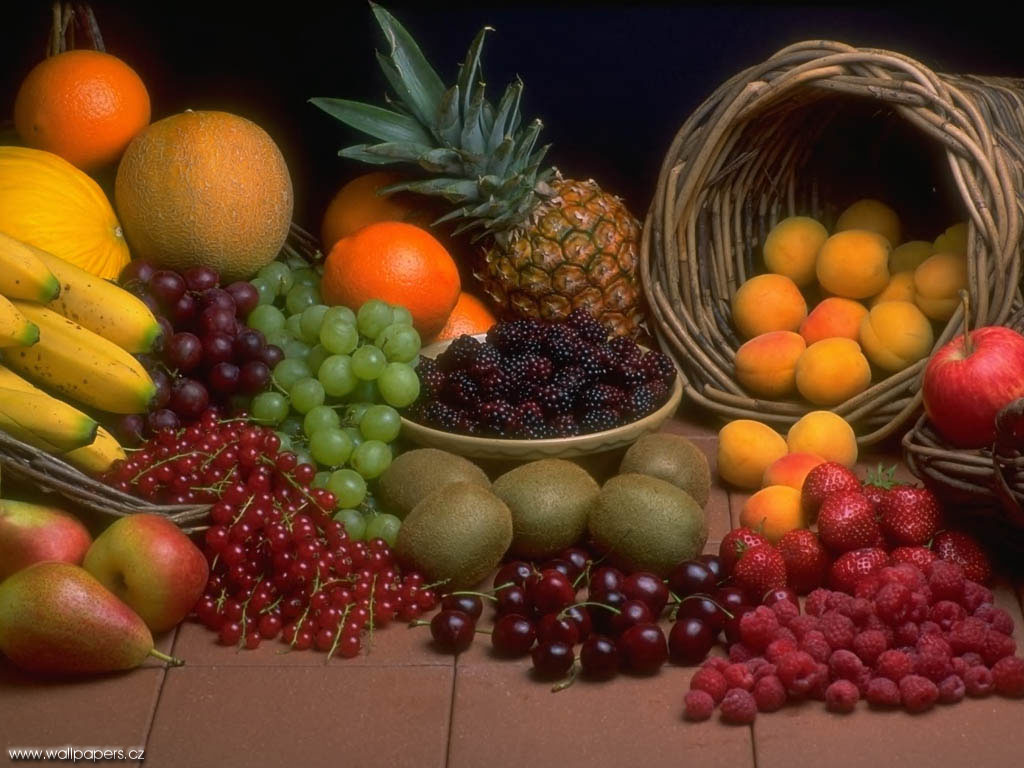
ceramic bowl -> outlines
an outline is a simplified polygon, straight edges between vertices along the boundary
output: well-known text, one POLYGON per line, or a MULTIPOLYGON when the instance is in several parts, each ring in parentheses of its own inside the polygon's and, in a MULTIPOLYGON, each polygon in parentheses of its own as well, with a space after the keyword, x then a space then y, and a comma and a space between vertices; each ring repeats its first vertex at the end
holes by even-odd
MULTIPOLYGON (((640 420, 608 430, 573 437, 548 439, 500 439, 449 433, 402 418, 402 435, 408 440, 421 446, 440 449, 473 459, 528 461, 546 458, 570 458, 608 451, 629 446, 645 434, 655 431, 676 412, 682 398, 682 381, 677 375, 667 401, 658 409, 640 420)), ((451 341, 447 340, 424 347, 420 353, 426 357, 435 358, 449 346, 451 341)), ((482 340, 486 334, 479 334, 474 337, 482 340)))

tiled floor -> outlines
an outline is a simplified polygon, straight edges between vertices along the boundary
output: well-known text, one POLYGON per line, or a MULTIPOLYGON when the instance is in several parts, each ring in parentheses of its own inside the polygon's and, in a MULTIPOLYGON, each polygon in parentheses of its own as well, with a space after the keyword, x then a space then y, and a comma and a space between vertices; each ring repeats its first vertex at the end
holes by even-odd
MULTIPOLYGON (((483 638, 457 660, 431 651, 428 631, 396 625, 376 634, 370 653, 324 665, 323 655, 312 652, 281 653, 276 642, 242 653, 216 645, 212 634, 189 622, 157 643, 187 661, 184 667, 165 671, 156 662, 127 674, 74 682, 32 680, 0 660, 0 728, 4 749, 21 746, 146 747, 145 766, 300 766, 454 768, 542 766, 602 768, 606 766, 705 766, 777 768, 804 766, 1005 766, 1017 764, 1024 749, 1024 702, 995 698, 969 701, 920 716, 872 712, 862 705, 853 716, 832 716, 811 703, 759 718, 753 727, 730 727, 715 721, 694 725, 681 720, 681 704, 692 670, 669 665, 652 678, 622 676, 607 684, 581 681, 558 693, 532 677, 529 662, 495 659, 483 638)), ((710 534, 707 551, 714 551, 746 497, 715 486, 708 507, 710 534)), ((715 428, 704 421, 684 414, 666 428, 692 437, 715 463, 715 428)), ((1024 589, 997 588, 997 601, 1015 615, 1024 638, 1020 602, 1024 589)), ((862 456, 861 469, 898 458, 891 452, 862 456)))

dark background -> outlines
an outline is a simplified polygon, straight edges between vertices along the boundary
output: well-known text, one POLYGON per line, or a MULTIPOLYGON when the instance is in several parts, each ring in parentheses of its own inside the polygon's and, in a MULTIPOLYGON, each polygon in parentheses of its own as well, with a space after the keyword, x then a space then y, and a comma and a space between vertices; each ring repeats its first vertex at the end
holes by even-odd
MULTIPOLYGON (((1024 50, 1019 29, 1000 11, 973 4, 946 9, 940 6, 737 6, 496 3, 394 2, 385 3, 408 28, 446 80, 451 79, 473 35, 485 23, 496 28, 484 51, 484 73, 493 100, 516 73, 525 80, 524 115, 543 118, 546 140, 554 144, 550 158, 569 175, 594 178, 623 196, 638 215, 646 210, 665 149, 688 114, 723 81, 789 43, 808 38, 831 38, 852 44, 895 49, 940 71, 1024 76, 1024 50)), ((210 0, 145 4, 94 2, 108 51, 126 60, 139 72, 151 93, 154 120, 187 108, 228 110, 255 120, 275 138, 287 158, 296 188, 296 221, 317 229, 325 203, 342 181, 359 171, 336 156, 336 150, 358 138, 305 101, 312 96, 334 96, 379 101, 385 89, 372 52, 383 44, 367 2, 348 0, 327 5, 310 3, 222 4, 210 0)), ((0 24, 0 120, 9 118, 19 82, 44 54, 50 17, 49 3, 21 0, 6 4, 0 24)))

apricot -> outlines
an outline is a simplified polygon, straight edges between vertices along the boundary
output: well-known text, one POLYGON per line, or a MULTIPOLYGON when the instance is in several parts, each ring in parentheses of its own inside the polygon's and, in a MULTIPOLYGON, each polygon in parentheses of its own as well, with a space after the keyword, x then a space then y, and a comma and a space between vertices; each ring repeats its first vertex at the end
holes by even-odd
POLYGON ((749 392, 755 396, 769 398, 781 398, 795 392, 795 364, 807 346, 802 336, 790 331, 773 331, 758 336, 746 342, 736 351, 735 366, 737 380, 749 392))
POLYGON ((762 482, 763 487, 775 485, 785 485, 801 491, 807 475, 812 469, 826 460, 815 454, 802 452, 788 454, 775 462, 766 469, 762 482))
POLYGON ((893 274, 885 288, 870 301, 872 306, 888 301, 914 302, 916 293, 914 287, 914 271, 904 271, 893 274))
POLYGON ((889 281, 888 265, 890 248, 886 239, 877 233, 861 229, 850 229, 831 236, 821 248, 816 267, 818 280, 824 289, 834 295, 852 299, 868 298, 880 292, 889 281))
POLYGON ((797 363, 796 372, 797 389, 803 397, 814 404, 830 406, 839 404, 863 391, 869 386, 871 379, 870 367, 857 342, 846 338, 830 338, 810 344, 797 363))
POLYGON ((792 425, 787 435, 787 443, 791 453, 809 453, 828 461, 833 461, 848 467, 854 467, 859 453, 855 434, 851 426, 840 416, 830 411, 819 410, 808 413, 792 425))
POLYGON ((739 287, 732 299, 732 311, 734 324, 741 335, 749 339, 771 331, 796 331, 807 314, 806 301, 795 283, 784 275, 764 274, 750 278, 739 287))
POLYGON ((759 530, 770 543, 775 544, 787 533, 793 530, 807 527, 807 520, 801 505, 801 491, 786 485, 774 485, 761 489, 745 501, 740 514, 739 523, 753 530, 759 530))
POLYGON ((923 262, 914 272, 915 303, 931 320, 946 321, 952 316, 960 302, 959 290, 967 287, 968 281, 966 257, 951 253, 936 253, 923 262))
POLYGON ((861 322, 867 313, 867 309, 859 302, 841 297, 831 297, 825 299, 815 307, 801 325, 799 332, 808 345, 829 338, 842 337, 854 340, 858 339, 861 322))
POLYGON ((933 244, 934 252, 943 252, 956 254, 966 256, 967 248, 968 225, 966 221, 956 223, 949 227, 941 234, 936 239, 933 244))
POLYGON ((861 325, 860 342, 868 359, 878 367, 891 372, 900 371, 928 356, 934 343, 932 324, 916 305, 905 301, 885 301, 873 306, 861 325))
POLYGON ((907 271, 912 271, 936 251, 932 242, 915 240, 904 243, 893 249, 890 255, 889 264, 889 273, 897 273, 907 271))
POLYGON ((852 204, 840 214, 836 224, 836 231, 840 232, 854 229, 867 230, 879 234, 887 239, 891 247, 901 241, 901 226, 899 218, 895 211, 883 202, 873 199, 863 199, 852 204))
POLYGON ((746 419, 732 421, 724 426, 719 433, 717 464, 719 473, 723 480, 737 487, 751 490, 759 488, 766 468, 788 452, 786 441, 774 430, 762 423, 746 419))
POLYGON ((803 287, 813 282, 815 278, 815 266, 819 250, 829 236, 824 226, 812 218, 799 216, 785 218, 776 224, 769 233, 764 243, 763 254, 765 264, 769 272, 789 277, 798 286, 803 287))

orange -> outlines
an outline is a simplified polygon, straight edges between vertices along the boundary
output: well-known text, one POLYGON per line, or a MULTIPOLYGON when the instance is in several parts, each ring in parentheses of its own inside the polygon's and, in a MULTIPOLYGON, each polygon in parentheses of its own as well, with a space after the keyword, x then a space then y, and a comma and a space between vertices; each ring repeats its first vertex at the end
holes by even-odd
POLYGON ((437 341, 456 338, 464 334, 473 335, 487 332, 496 322, 496 318, 489 309, 479 298, 466 292, 462 292, 444 327, 435 339, 437 341))
POLYGON ((379 195, 376 190, 404 180, 403 176, 394 172, 376 171, 356 177, 347 183, 339 190, 326 209, 322 222, 321 235, 324 248, 329 251, 338 240, 351 235, 361 228, 370 224, 385 221, 397 221, 410 223, 425 227, 436 217, 423 198, 407 193, 397 193, 389 195, 379 195))
POLYGON ((32 69, 22 83, 16 98, 14 110, 15 126, 20 137, 28 146, 57 154, 87 172, 116 161, 129 143, 150 121, 150 98, 145 86, 135 71, 119 58, 106 53, 88 50, 73 50, 47 58, 32 69))
POLYGON ((443 328, 458 300, 461 286, 457 266, 447 250, 426 230, 408 223, 387 221, 369 225, 338 241, 331 250, 325 262, 321 286, 322 296, 326 304, 343 305, 356 310, 369 299, 378 299, 405 307, 411 314, 414 326, 423 338, 431 338, 443 328))

